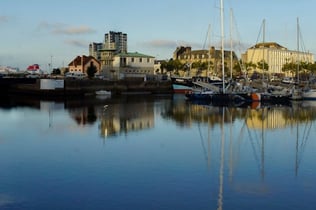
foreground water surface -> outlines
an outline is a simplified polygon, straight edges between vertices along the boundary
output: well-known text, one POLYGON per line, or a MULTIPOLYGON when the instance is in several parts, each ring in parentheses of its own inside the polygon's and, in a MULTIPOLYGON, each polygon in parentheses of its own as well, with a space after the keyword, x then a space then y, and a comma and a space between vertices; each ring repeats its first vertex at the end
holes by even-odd
POLYGON ((24 98, 9 98, 0 102, 0 209, 169 209, 296 209, 316 209, 316 176, 315 159, 316 143, 315 136, 316 102, 299 102, 289 106, 252 104, 244 107, 218 107, 187 102, 182 95, 165 96, 126 96, 110 98, 92 98, 52 101, 24 98))

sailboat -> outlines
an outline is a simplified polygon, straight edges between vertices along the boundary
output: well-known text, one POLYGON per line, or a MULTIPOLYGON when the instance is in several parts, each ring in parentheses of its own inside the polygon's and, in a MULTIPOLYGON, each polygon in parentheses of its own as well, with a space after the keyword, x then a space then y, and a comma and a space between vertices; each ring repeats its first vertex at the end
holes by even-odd
MULTIPOLYGON (((215 92, 215 93, 211 95, 212 103, 217 103, 225 105, 227 104, 230 105, 239 105, 239 106, 245 103, 257 101, 261 101, 261 97, 260 94, 253 92, 253 91, 246 88, 241 88, 236 86, 235 87, 236 83, 232 82, 232 71, 231 74, 231 79, 229 83, 227 85, 225 82, 225 63, 224 56, 225 58, 224 45, 224 11, 223 0, 221 0, 220 14, 221 18, 221 56, 222 82, 222 86, 219 92, 215 92), (232 86, 233 90, 229 90, 232 86)), ((231 51, 232 53, 232 48, 231 51)))
MULTIPOLYGON (((206 76, 199 75, 195 76, 191 76, 190 74, 192 65, 192 61, 191 61, 185 65, 187 69, 186 75, 184 76, 177 76, 173 75, 170 77, 172 82, 173 88, 175 93, 185 93, 189 95, 190 96, 196 92, 199 94, 205 90, 209 84, 213 86, 217 86, 222 83, 221 82, 221 78, 220 78, 215 75, 211 75, 210 72, 211 49, 213 48, 211 48, 207 50, 202 50, 203 57, 207 57, 208 63, 207 72, 206 76)), ((210 26, 209 26, 207 34, 208 37, 210 33, 210 26)), ((175 51, 178 51, 178 49, 182 49, 184 47, 180 47, 175 51)), ((203 49, 205 49, 205 45, 204 44, 203 49)))
MULTIPOLYGON (((303 93, 301 88, 297 88, 296 85, 296 84, 295 82, 294 85, 291 90, 291 94, 290 99, 293 100, 302 100, 303 98, 303 93)), ((297 17, 297 54, 298 58, 297 59, 297 67, 296 71, 297 79, 297 84, 299 84, 299 63, 300 61, 299 56, 300 58, 299 49, 299 43, 300 45, 299 39, 300 31, 299 24, 299 20, 297 17)))
MULTIPOLYGON (((247 87, 241 87, 237 82, 233 82, 232 77, 232 69, 231 72, 231 77, 229 82, 226 82, 225 77, 225 65, 224 32, 224 11, 223 0, 221 0, 220 12, 221 20, 221 67, 222 73, 221 84, 217 84, 216 86, 212 85, 205 84, 199 83, 198 85, 202 88, 198 91, 190 92, 186 94, 186 98, 193 100, 205 100, 209 101, 214 105, 230 105, 239 106, 243 104, 248 102, 259 101, 261 100, 260 94, 256 93, 249 88, 251 87, 245 88, 247 87)), ((231 68, 232 66, 232 45, 231 47, 231 68)), ((232 44, 232 39, 231 42, 232 44)))
POLYGON ((314 88, 310 88, 308 89, 303 92, 303 99, 306 100, 316 100, 316 89, 314 88))
MULTIPOLYGON (((316 100, 316 89, 314 88, 308 87, 310 88, 308 88, 303 91, 301 90, 303 89, 299 89, 300 91, 300 96, 299 94, 300 99, 309 100, 316 100)), ((299 21, 297 18, 297 32, 298 30, 297 36, 299 37, 300 35, 299 21)), ((297 71, 297 79, 299 83, 299 71, 298 73, 299 68, 298 66, 297 71)), ((298 46, 299 48, 299 38, 298 39, 298 46)), ((298 53, 299 53, 299 49, 298 48, 298 53)), ((298 64, 299 66, 299 62, 298 60, 298 64)), ((299 54, 297 55, 299 56, 299 54)))

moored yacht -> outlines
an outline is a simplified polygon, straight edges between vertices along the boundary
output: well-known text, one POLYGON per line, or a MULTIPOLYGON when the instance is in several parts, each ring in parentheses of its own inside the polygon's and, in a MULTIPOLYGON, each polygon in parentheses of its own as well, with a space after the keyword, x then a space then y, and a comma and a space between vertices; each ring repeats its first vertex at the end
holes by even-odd
POLYGON ((316 100, 316 89, 312 88, 309 89, 305 91, 303 91, 303 99, 306 100, 316 100))

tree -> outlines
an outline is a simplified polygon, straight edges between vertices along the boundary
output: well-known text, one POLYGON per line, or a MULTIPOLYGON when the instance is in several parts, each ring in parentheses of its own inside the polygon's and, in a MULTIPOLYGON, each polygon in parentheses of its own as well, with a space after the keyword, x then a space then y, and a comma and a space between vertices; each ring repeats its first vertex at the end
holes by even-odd
POLYGON ((162 61, 161 64, 161 69, 166 69, 166 71, 171 72, 171 71, 175 71, 175 74, 178 74, 178 70, 182 69, 184 66, 179 60, 175 60, 171 59, 168 61, 162 61))
POLYGON ((172 63, 172 59, 168 60, 170 61, 162 61, 161 64, 161 69, 163 70, 167 70, 165 71, 169 72, 173 71, 174 68, 173 67, 171 64, 172 63))
POLYGON ((292 62, 288 63, 285 63, 282 68, 282 71, 286 73, 287 72, 291 72, 289 73, 294 74, 296 72, 297 68, 297 64, 296 64, 292 62))
POLYGON ((252 70, 256 69, 257 65, 251 62, 247 62, 249 63, 245 63, 245 68, 247 72, 251 70, 252 70))
POLYGON ((192 68, 197 69, 197 75, 200 75, 202 72, 203 71, 208 69, 208 63, 206 62, 196 61, 198 62, 193 62, 192 64, 192 68))
POLYGON ((316 62, 312 63, 310 63, 308 67, 308 71, 309 70, 311 74, 316 74, 316 62))
POLYGON ((54 75, 60 75, 61 74, 61 70, 58 68, 54 68, 51 74, 54 75))
POLYGON ((93 78, 95 74, 97 71, 96 65, 95 67, 93 63, 94 62, 90 62, 90 65, 87 69, 87 74, 89 79, 93 78))
POLYGON ((262 60, 258 62, 257 63, 256 67, 261 70, 264 71, 268 71, 269 69, 269 65, 264 61, 266 60, 262 60))
POLYGON ((263 74, 263 78, 265 74, 267 71, 268 73, 269 67, 269 65, 264 61, 266 60, 262 60, 258 62, 257 63, 257 68, 260 69, 263 74))

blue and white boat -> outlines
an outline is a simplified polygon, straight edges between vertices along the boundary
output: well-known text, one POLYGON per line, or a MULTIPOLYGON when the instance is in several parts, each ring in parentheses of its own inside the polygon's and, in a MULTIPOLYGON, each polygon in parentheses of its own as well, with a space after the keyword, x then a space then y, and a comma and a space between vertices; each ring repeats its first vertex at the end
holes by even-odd
POLYGON ((303 92, 303 100, 316 100, 316 89, 312 88, 310 89, 309 89, 303 92))

